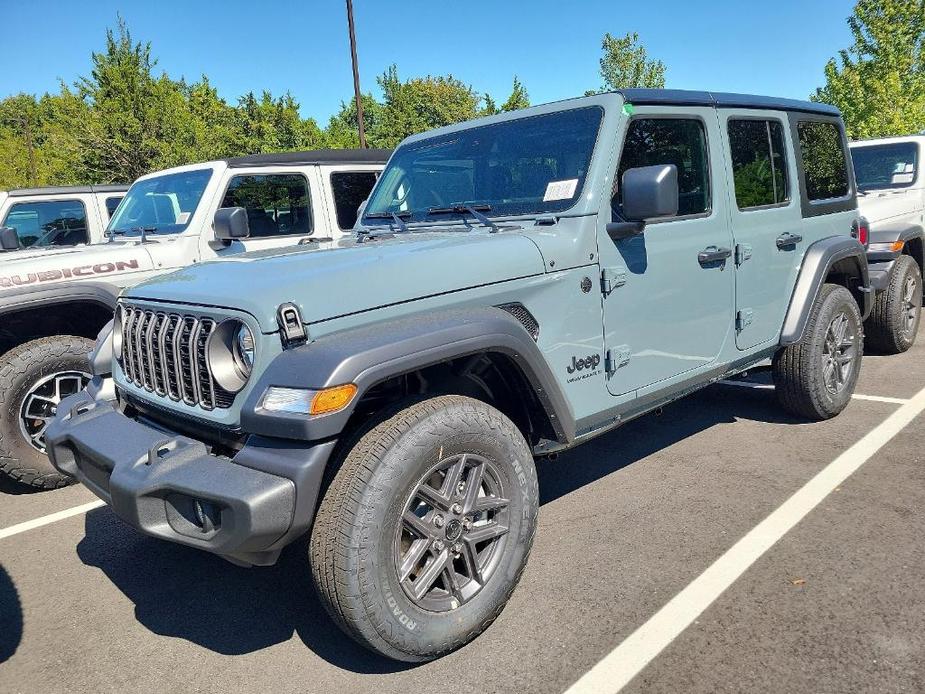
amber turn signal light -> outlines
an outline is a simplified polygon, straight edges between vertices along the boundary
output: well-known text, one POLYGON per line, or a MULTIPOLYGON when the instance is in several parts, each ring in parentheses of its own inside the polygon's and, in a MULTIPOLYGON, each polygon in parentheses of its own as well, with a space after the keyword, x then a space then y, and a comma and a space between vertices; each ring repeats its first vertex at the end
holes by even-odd
POLYGON ((319 390, 314 396, 311 403, 310 412, 311 416, 326 414, 340 410, 347 406, 353 398, 357 392, 357 386, 353 384, 347 384, 319 390))

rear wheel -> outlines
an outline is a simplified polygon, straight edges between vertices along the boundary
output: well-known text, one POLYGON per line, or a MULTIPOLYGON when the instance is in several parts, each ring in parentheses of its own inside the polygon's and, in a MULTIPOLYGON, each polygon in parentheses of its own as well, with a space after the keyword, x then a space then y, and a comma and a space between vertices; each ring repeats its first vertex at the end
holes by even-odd
POLYGON ((919 326, 922 298, 921 273, 917 263, 912 257, 903 255, 895 261, 891 270, 887 288, 876 296, 871 314, 865 323, 866 342, 872 348, 882 353, 893 354, 905 352, 914 344, 919 326))
POLYGON ((0 358, 0 474, 24 485, 40 489, 53 489, 73 483, 74 479, 57 471, 51 464, 45 452, 45 429, 55 415, 61 400, 82 390, 90 380, 90 367, 88 354, 94 345, 93 341, 77 336, 54 336, 31 341, 15 348, 0 358))
POLYGON ((793 414, 813 420, 823 420, 835 416, 846 407, 854 391, 859 373, 863 351, 863 334, 859 309, 851 293, 839 285, 825 284, 814 304, 801 341, 778 351, 773 360, 773 375, 778 398, 782 406, 793 414))
POLYGON ((518 429, 506 416, 483 402, 460 396, 440 396, 411 404, 386 417, 360 437, 348 451, 320 505, 311 538, 311 565, 319 594, 335 621, 360 644, 391 658, 412 662, 432 659, 460 647, 483 631, 501 612, 524 569, 534 535, 538 508, 537 480, 530 449, 518 429))

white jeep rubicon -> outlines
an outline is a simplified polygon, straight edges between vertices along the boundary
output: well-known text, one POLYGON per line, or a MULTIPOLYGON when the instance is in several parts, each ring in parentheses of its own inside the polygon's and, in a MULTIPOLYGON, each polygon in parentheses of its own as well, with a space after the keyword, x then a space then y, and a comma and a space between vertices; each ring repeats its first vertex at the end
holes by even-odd
MULTIPOLYGON (((45 430, 63 397, 80 391, 89 380, 88 355, 96 335, 112 317, 120 289, 154 276, 207 260, 290 245, 334 243, 354 226, 359 206, 366 199, 390 152, 383 150, 324 150, 258 155, 187 165, 142 176, 131 186, 106 228, 107 242, 42 253, 19 251, 0 255, 0 474, 37 488, 56 488, 72 481, 53 469, 45 454, 45 430)), ((0 229, 0 237, 8 239, 15 233, 9 227, 0 229)))

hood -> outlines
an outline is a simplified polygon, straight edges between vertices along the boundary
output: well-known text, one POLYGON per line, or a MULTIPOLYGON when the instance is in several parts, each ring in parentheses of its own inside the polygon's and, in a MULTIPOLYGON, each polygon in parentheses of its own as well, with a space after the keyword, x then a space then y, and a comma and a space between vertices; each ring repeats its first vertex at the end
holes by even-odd
POLYGON ((899 221, 908 218, 910 219, 918 214, 918 191, 907 189, 879 191, 872 191, 858 197, 858 205, 860 213, 869 221, 873 230, 880 223, 890 221, 899 221))
POLYGON ((299 306, 304 322, 310 323, 425 297, 542 273, 544 261, 536 245, 524 235, 510 232, 489 233, 480 230, 465 232, 415 232, 361 242, 354 239, 331 242, 320 248, 301 246, 244 254, 189 267, 140 284, 126 292, 129 297, 241 309, 255 316, 265 333, 277 330, 276 309, 281 303, 294 302, 299 306))
POLYGON ((152 269, 151 255, 139 242, 122 242, 90 245, 58 249, 27 249, 0 254, 0 293, 29 285, 44 285, 64 281, 93 279, 111 281, 118 275, 152 269))

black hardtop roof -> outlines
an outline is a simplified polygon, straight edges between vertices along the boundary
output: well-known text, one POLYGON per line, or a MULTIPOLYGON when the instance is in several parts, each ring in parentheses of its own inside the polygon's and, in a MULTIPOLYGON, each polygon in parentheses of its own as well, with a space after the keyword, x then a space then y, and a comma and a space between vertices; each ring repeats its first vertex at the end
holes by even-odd
POLYGON ((230 168, 239 168, 248 166, 271 165, 339 164, 384 164, 393 150, 385 149, 320 149, 318 150, 259 154, 230 158, 225 160, 230 168))
POLYGON ((678 105, 775 110, 807 112, 820 115, 839 117, 841 112, 835 107, 827 104, 791 99, 754 95, 717 92, 665 89, 630 88, 618 90, 627 102, 636 105, 678 105))
POLYGON ((109 193, 124 192, 128 190, 129 184, 93 184, 95 185, 73 186, 54 186, 27 188, 12 189, 8 192, 11 197, 42 195, 62 195, 82 193, 109 193))

